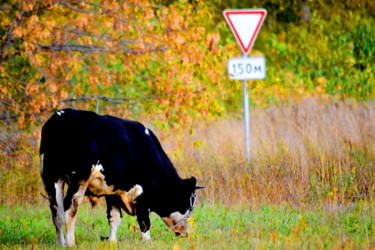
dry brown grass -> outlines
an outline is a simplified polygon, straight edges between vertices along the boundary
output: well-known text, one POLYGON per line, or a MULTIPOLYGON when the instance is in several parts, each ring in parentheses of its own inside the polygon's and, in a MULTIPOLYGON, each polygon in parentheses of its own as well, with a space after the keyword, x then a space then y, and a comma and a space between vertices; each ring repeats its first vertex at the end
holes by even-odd
MULTIPOLYGON (((243 126, 242 119, 227 118, 212 122, 197 122, 193 132, 173 133, 169 136, 165 136, 166 132, 155 131, 181 175, 187 177, 193 175, 207 188, 201 193, 210 202, 221 202, 227 204, 254 204, 287 202, 296 206, 315 204, 341 206, 358 199, 373 199, 375 191, 375 102, 362 104, 338 101, 327 102, 316 99, 306 99, 298 103, 268 108, 256 108, 251 111, 251 162, 248 168, 245 164, 243 126)), ((10 165, 2 166, 0 174, 0 203, 9 204, 40 201, 42 188, 39 175, 39 160, 36 141, 32 151, 31 146, 25 147, 24 160, 12 165, 12 157, 7 157, 10 165)))
POLYGON ((247 169, 245 162, 243 127, 242 121, 238 119, 226 119, 198 126, 193 133, 186 133, 182 140, 173 136, 164 142, 176 165, 186 176, 194 174, 207 187, 204 196, 211 201, 219 201, 229 204, 233 203, 248 204, 267 202, 273 203, 288 202, 297 206, 311 204, 345 204, 354 200, 372 198, 375 190, 375 103, 360 104, 356 103, 333 101, 329 102, 309 98, 299 103, 264 109, 258 108, 251 111, 251 163, 247 169))

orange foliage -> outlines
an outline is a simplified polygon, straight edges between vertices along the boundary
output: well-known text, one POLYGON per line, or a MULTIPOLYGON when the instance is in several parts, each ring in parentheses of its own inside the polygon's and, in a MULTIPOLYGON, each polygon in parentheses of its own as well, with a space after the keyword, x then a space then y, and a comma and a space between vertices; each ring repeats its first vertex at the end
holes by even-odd
POLYGON ((2 5, 0 12, 0 76, 0 150, 6 157, 0 156, 0 165, 12 165, 11 161, 20 162, 21 156, 16 157, 21 151, 33 158, 31 152, 35 152, 38 139, 34 133, 50 115, 53 110, 68 107, 93 110, 123 117, 146 118, 158 126, 189 124, 196 117, 221 114, 223 110, 217 103, 217 96, 223 92, 212 91, 221 78, 226 79, 225 70, 216 71, 223 64, 218 60, 210 62, 211 57, 219 53, 217 48, 220 37, 218 33, 209 33, 205 27, 209 21, 204 15, 207 11, 207 6, 200 2, 193 5, 177 3, 167 7, 156 5, 148 0, 120 1, 109 1, 51 0, 45 1, 11 0, 2 5))

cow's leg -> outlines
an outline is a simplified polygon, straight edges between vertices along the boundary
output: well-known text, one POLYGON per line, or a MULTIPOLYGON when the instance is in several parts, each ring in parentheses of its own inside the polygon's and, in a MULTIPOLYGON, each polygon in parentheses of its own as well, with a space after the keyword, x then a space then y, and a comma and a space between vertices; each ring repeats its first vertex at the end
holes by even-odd
POLYGON ((120 207, 118 204, 119 203, 118 198, 117 196, 106 196, 107 210, 107 216, 110 228, 109 237, 108 236, 108 241, 117 241, 116 237, 118 228, 121 222, 122 215, 120 207))
POLYGON ((61 177, 56 184, 55 182, 56 197, 57 203, 57 216, 55 216, 54 220, 56 228, 58 240, 58 244, 62 245, 60 246, 65 246, 65 242, 63 229, 64 221, 64 201, 63 203, 64 197, 64 181, 61 177))
POLYGON ((57 239, 57 244, 61 246, 65 246, 65 241, 63 229, 64 223, 64 201, 63 203, 64 195, 64 180, 60 177, 55 183, 50 176, 42 175, 43 179, 43 183, 46 191, 48 195, 50 203, 50 209, 52 214, 52 218, 56 229, 57 239))
POLYGON ((86 181, 82 181, 77 185, 71 184, 68 189, 67 198, 66 196, 65 204, 68 205, 70 202, 70 206, 69 206, 65 206, 70 208, 65 211, 66 220, 66 246, 75 246, 75 227, 76 215, 78 210, 78 206, 81 204, 85 194, 87 187, 88 183, 86 181))
POLYGON ((142 232, 142 239, 145 240, 151 240, 150 231, 149 233, 150 226, 149 211, 148 206, 143 206, 142 204, 138 203, 137 202, 136 210, 137 220, 139 224, 141 232, 142 232))

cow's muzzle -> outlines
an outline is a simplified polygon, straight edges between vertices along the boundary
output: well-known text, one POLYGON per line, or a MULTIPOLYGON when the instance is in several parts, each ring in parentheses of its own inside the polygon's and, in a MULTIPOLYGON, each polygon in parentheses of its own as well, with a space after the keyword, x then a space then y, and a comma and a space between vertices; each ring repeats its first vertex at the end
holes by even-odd
POLYGON ((184 238, 188 237, 188 233, 182 233, 176 232, 176 234, 175 232, 176 236, 184 238))

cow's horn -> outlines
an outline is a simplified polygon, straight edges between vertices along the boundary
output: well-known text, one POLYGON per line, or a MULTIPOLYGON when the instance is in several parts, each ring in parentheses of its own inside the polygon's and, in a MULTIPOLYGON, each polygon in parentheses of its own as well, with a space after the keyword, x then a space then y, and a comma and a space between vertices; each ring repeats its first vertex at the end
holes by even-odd
POLYGON ((205 187, 205 186, 197 184, 195 188, 195 190, 200 189, 206 188, 205 187))

